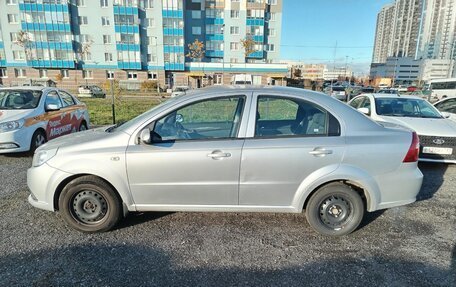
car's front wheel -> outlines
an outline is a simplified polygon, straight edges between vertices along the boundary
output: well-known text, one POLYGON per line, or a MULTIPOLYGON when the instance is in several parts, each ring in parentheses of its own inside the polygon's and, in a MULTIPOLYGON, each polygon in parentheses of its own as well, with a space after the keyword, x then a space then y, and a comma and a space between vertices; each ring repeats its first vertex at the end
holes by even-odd
POLYGON ((110 185, 101 179, 94 176, 83 176, 73 180, 65 186, 59 198, 59 209, 62 214, 65 221, 72 227, 80 231, 90 233, 107 231, 111 229, 118 223, 121 218, 122 206, 120 198, 110 185))
POLYGON ((325 235, 338 236, 349 234, 355 230, 359 225, 364 215, 365 208, 361 196, 349 186, 342 183, 332 183, 322 187, 312 195, 306 207, 306 218, 310 225, 318 232, 325 235))
POLYGON ((35 131, 32 137, 30 148, 30 152, 33 154, 36 149, 40 146, 46 143, 47 141, 46 135, 44 131, 40 129, 39 129, 35 131))

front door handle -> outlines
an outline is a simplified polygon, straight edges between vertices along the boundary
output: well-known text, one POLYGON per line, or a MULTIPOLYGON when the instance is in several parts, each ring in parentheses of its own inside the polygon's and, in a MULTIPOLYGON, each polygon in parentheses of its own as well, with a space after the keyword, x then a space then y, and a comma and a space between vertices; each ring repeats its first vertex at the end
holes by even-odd
POLYGON ((231 153, 225 153, 219 150, 216 150, 212 152, 213 153, 206 155, 209 157, 215 160, 217 160, 225 158, 231 157, 231 153))
POLYGON ((309 152, 309 154, 313 155, 317 157, 322 157, 333 153, 333 151, 332 150, 328 150, 319 148, 315 148, 315 149, 309 152))

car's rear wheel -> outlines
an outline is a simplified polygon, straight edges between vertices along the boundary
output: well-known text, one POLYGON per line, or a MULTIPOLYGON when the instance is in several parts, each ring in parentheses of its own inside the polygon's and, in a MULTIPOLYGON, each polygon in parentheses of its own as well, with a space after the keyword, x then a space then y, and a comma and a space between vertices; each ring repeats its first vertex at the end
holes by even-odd
POLYGON ((120 221, 122 208, 121 201, 117 194, 110 185, 101 179, 94 176, 83 176, 73 180, 65 186, 59 198, 59 209, 62 213, 64 220, 72 227, 80 231, 89 233, 109 231, 120 221))
POLYGON ((357 192, 347 185, 340 183, 332 183, 322 187, 312 195, 306 207, 306 218, 310 225, 318 232, 325 235, 338 236, 349 234, 355 230, 359 225, 364 215, 365 208, 361 197, 357 192))
POLYGON ((85 122, 81 122, 80 126, 79 127, 79 131, 84 131, 88 129, 87 124, 85 122))
POLYGON ((32 137, 30 148, 30 152, 32 153, 40 146, 46 143, 47 141, 46 135, 44 131, 40 129, 35 131, 32 137))

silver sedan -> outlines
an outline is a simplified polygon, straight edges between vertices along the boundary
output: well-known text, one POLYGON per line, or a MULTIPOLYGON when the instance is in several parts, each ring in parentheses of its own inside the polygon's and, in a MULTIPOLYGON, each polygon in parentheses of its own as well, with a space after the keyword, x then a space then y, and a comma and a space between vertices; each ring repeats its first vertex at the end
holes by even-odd
POLYGON ((92 130, 51 141, 36 151, 32 167, 28 170, 29 202, 35 207, 51 211, 60 211, 69 225, 83 232, 109 231, 127 212, 162 211, 234 212, 278 212, 299 213, 305 211, 307 220, 314 229, 326 235, 344 235, 356 230, 366 212, 413 203, 421 186, 423 176, 417 166, 419 143, 416 134, 407 130, 383 127, 340 101, 323 94, 299 89, 275 87, 227 87, 191 91, 184 96, 173 98, 120 126, 92 130))

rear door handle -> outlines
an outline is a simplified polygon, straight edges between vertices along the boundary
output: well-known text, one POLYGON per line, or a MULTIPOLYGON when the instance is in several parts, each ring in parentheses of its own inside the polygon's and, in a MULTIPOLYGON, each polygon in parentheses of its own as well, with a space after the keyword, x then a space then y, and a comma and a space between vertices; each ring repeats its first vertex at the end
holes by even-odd
POLYGON ((333 151, 331 150, 321 149, 315 148, 315 149, 309 152, 309 154, 313 155, 317 157, 322 157, 333 153, 333 151))
POLYGON ((209 157, 215 160, 231 157, 231 153, 223 153, 223 152, 219 150, 216 150, 214 151, 210 154, 206 155, 209 157))

